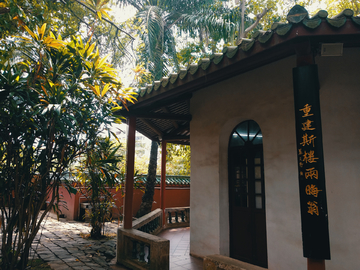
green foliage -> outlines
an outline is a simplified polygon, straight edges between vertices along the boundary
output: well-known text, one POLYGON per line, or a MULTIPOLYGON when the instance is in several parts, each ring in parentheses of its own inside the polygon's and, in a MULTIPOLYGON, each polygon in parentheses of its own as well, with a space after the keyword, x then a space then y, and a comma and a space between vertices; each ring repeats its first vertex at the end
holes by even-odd
POLYGON ((326 9, 329 13, 329 17, 335 16, 336 15, 343 11, 345 9, 350 9, 354 11, 354 16, 356 16, 360 14, 360 2, 357 0, 342 0, 338 1, 332 0, 328 0, 326 1, 327 7, 326 9))
POLYGON ((188 65, 190 65, 190 63, 196 63, 198 59, 203 58, 207 55, 202 53, 202 48, 201 44, 193 43, 188 42, 177 54, 177 57, 181 66, 187 68, 188 65))
MULTIPOLYGON (((135 151, 135 162, 134 166, 135 174, 135 180, 134 178, 135 187, 141 187, 141 183, 137 181, 139 180, 137 176, 140 175, 144 175, 147 173, 149 160, 149 156, 146 154, 148 149, 147 148, 146 144, 143 140, 137 141, 139 140, 136 140, 135 151)), ((119 155, 126 156, 126 148, 127 142, 125 138, 124 139, 120 139, 117 143, 119 147, 118 152, 119 155)), ((124 159, 121 163, 120 167, 123 168, 122 172, 125 176, 125 170, 126 160, 124 159)))
POLYGON ((281 10, 283 6, 284 1, 267 0, 268 1, 248 1, 242 15, 241 1, 235 5, 233 1, 225 1, 217 0, 202 6, 194 13, 184 15, 180 21, 177 41, 178 40, 188 36, 193 41, 182 44, 180 52, 178 54, 180 64, 184 67, 191 63, 196 63, 201 57, 209 57, 212 53, 222 52, 224 46, 237 45, 241 38, 241 32, 247 32, 244 37, 248 37, 256 30, 268 30, 274 21, 280 21, 283 14, 281 10), (256 16, 262 13, 263 11, 265 14, 258 23, 256 16), (251 28, 251 31, 244 31, 251 28), (244 24, 242 27, 242 19, 244 24))
POLYGON ((47 11, 47 9, 35 1, 15 0, 6 0, 0 2, 0 8, 3 8, 3 12, 1 12, 0 17, 0 40, 11 35, 21 33, 25 30, 21 27, 24 23, 31 28, 44 22, 44 16, 47 11), (29 14, 33 14, 30 17, 29 14))
POLYGON ((119 165, 123 158, 119 153, 120 145, 110 141, 110 137, 104 138, 98 137, 85 147, 84 152, 80 159, 79 164, 76 169, 76 177, 80 180, 81 186, 85 188, 84 196, 89 200, 91 207, 88 214, 92 228, 91 233, 91 237, 96 238, 100 238, 102 235, 101 230, 103 227, 104 223, 110 219, 110 214, 114 200, 110 189, 123 182, 121 170, 119 165))
POLYGON ((190 146, 188 145, 179 145, 167 143, 167 157, 166 162, 167 160, 166 170, 168 175, 184 175, 188 176, 190 175, 191 163, 191 153, 190 146))
POLYGON ((174 69, 179 69, 179 64, 176 56, 175 39, 174 25, 182 25, 185 15, 196 14, 200 8, 214 2, 213 0, 203 0, 199 1, 185 0, 176 0, 148 1, 142 0, 138 1, 130 0, 119 0, 117 2, 123 5, 131 5, 138 10, 136 17, 133 21, 134 28, 138 30, 138 34, 142 42, 137 49, 137 65, 142 65, 152 74, 152 80, 157 80, 168 74, 174 69))
POLYGON ((3 40, 0 54, 7 56, 16 55, 15 59, 5 58, 0 64, 0 105, 2 109, 0 115, 0 202, 2 239, 0 269, 25 269, 28 260, 29 250, 44 218, 51 209, 56 207, 60 199, 59 185, 64 184, 70 189, 70 183, 61 183, 62 174, 72 161, 83 152, 84 146, 94 144, 93 140, 117 118, 112 113, 121 108, 121 104, 133 100, 131 91, 125 91, 117 77, 117 71, 107 64, 105 58, 101 58, 94 44, 90 42, 84 43, 80 37, 71 37, 71 41, 63 41, 60 37, 56 38, 45 23, 34 32, 23 23, 22 27, 27 37, 3 40), (8 53, 10 47, 12 52, 8 53))
POLYGON ((80 35, 87 39, 91 38, 97 43, 101 55, 111 53, 111 59, 113 64, 119 64, 124 56, 130 57, 130 49, 134 38, 127 32, 127 28, 124 24, 118 25, 113 22, 108 14, 110 1, 80 0, 64 1, 42 0, 2 0, 0 3, 0 40, 11 35, 22 35, 26 32, 23 26, 25 25, 32 29, 37 25, 41 25, 44 23, 51 25, 56 36, 60 35, 65 39, 74 35, 80 35))

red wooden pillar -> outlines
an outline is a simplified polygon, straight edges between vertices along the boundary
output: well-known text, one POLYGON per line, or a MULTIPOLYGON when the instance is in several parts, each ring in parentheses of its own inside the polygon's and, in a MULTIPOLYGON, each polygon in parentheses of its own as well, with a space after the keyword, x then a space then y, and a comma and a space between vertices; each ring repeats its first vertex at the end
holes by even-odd
POLYGON ((310 270, 325 270, 325 260, 317 260, 308 258, 307 261, 307 269, 310 270))
POLYGON ((165 200, 166 181, 166 141, 163 140, 162 143, 161 165, 161 204, 161 208, 163 212, 163 225, 165 225, 165 207, 166 209, 165 200))
POLYGON ((133 196, 134 174, 134 168, 135 146, 135 139, 136 121, 136 117, 129 117, 128 122, 128 133, 127 144, 126 165, 126 169, 125 190, 124 213, 124 222, 123 229, 132 229, 132 206, 133 196))

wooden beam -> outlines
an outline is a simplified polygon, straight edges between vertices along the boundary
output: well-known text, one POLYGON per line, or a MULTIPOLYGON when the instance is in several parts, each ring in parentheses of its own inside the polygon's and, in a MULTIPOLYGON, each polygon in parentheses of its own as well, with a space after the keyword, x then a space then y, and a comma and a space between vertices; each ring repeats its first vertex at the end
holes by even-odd
MULTIPOLYGON (((179 126, 178 124, 175 120, 171 120, 171 121, 173 125, 176 129, 180 127, 179 126)), ((170 112, 167 107, 163 107, 162 109, 165 113, 169 114, 170 112)))
POLYGON ((190 141, 172 141, 171 143, 173 144, 184 145, 190 145, 190 141))
POLYGON ((125 191, 124 214, 124 229, 132 229, 132 206, 133 196, 134 174, 134 169, 135 147, 135 140, 136 120, 135 116, 128 119, 128 134, 127 145, 126 164, 126 168, 125 191))
POLYGON ((189 133, 190 131, 190 127, 189 123, 187 123, 185 124, 178 127, 180 128, 172 130, 169 129, 163 133, 167 135, 165 136, 176 136, 180 134, 183 134, 184 132, 189 133))
POLYGON ((172 136, 164 135, 163 138, 163 140, 165 140, 169 142, 174 141, 189 140, 190 140, 190 136, 185 136, 187 135, 183 136, 179 135, 175 136, 177 135, 172 136))
POLYGON ((163 132, 149 121, 144 119, 141 119, 142 122, 146 125, 157 134, 158 134, 158 135, 161 139, 163 136, 163 132))
MULTIPOLYGON (((192 92, 186 92, 188 93, 184 93, 173 95, 159 99, 154 100, 154 102, 150 102, 150 104, 147 103, 145 106, 146 107, 142 106, 142 102, 138 103, 139 102, 135 102, 135 104, 129 104, 129 109, 130 107, 134 109, 136 108, 140 110, 145 108, 158 109, 164 106, 168 106, 172 104, 175 104, 180 103, 184 101, 190 100, 192 96, 192 92)), ((142 97, 138 97, 138 100, 143 99, 142 97)))
POLYGON ((313 51, 310 41, 309 42, 308 40, 303 42, 295 44, 295 48, 297 59, 297 67, 302 66, 315 64, 315 54, 313 51))
POLYGON ((133 116, 137 118, 144 119, 162 119, 166 120, 183 121, 190 121, 192 117, 191 115, 178 114, 166 113, 155 113, 139 111, 125 111, 125 110, 118 114, 120 114, 125 117, 128 117, 133 116))

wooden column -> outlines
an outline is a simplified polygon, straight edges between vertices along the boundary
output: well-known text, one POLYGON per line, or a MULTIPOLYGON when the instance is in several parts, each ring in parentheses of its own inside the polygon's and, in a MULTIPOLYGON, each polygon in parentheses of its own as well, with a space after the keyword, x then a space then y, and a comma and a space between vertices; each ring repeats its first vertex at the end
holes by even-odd
POLYGON ((308 258, 307 261, 307 269, 310 270, 325 270, 325 260, 317 260, 308 258))
MULTIPOLYGON (((305 41, 295 45, 296 55, 296 62, 297 68, 294 69, 294 74, 303 74, 300 72, 296 72, 295 70, 300 70, 302 67, 305 71, 312 66, 315 66, 315 62, 314 53, 310 41, 305 41)), ((301 92, 304 97, 308 95, 304 89, 313 89, 315 90, 310 92, 312 93, 319 90, 317 84, 319 79, 314 77, 315 71, 313 72, 307 72, 313 74, 297 80, 301 83, 297 83, 298 92, 301 92), (316 78, 312 80, 308 78, 316 78)), ((306 244, 307 247, 303 246, 304 251, 304 255, 307 259, 307 270, 325 270, 325 259, 314 259, 308 254, 305 256, 306 250, 310 245, 313 249, 314 245, 310 244, 306 244)), ((327 231, 327 236, 320 239, 324 242, 322 249, 320 246, 314 249, 319 250, 323 249, 325 255, 318 256, 323 258, 330 259, 330 251, 328 251, 329 255, 327 255, 325 250, 329 249, 328 237, 327 213, 326 209, 326 221, 317 222, 319 227, 324 227, 327 229, 317 230, 322 232, 327 231)), ((303 241, 303 245, 305 245, 305 242, 309 242, 308 240, 304 241, 304 234, 306 234, 304 227, 304 223, 307 223, 304 220, 306 214, 306 207, 304 207, 305 211, 302 211, 302 225, 303 241)), ((322 194, 326 194, 324 185, 321 189, 322 194)), ((317 140, 319 140, 322 134, 316 136, 317 140)), ((327 209, 326 204, 326 195, 325 198, 325 207, 321 207, 327 209)), ((312 106, 320 106, 318 102, 312 106)), ((305 180, 299 178, 300 180, 300 187, 302 181, 305 180)), ((321 142, 321 151, 322 153, 322 140, 321 142)), ((318 173, 324 175, 324 172, 320 172, 318 173)), ((321 123, 318 128, 321 129, 321 123)), ((319 124, 321 119, 318 119, 319 124)), ((316 70, 316 77, 317 75, 317 68, 316 70)), ((321 159, 323 159, 322 156, 321 152, 321 159)), ((295 95, 293 99, 296 99, 295 95)), ((320 233, 314 233, 317 235, 320 233)), ((304 192, 300 192, 300 194, 304 192)), ((325 186, 325 179, 324 184, 325 186)))
POLYGON ((163 140, 162 143, 161 165, 161 208, 163 212, 163 225, 165 225, 165 218, 166 220, 165 213, 165 207, 166 209, 165 200, 166 181, 166 141, 163 140))
POLYGON ((136 121, 136 117, 129 117, 128 122, 128 133, 127 144, 126 165, 126 169, 125 190, 124 213, 124 222, 123 229, 132 229, 132 206, 133 196, 134 174, 134 168, 135 146, 135 139, 136 121))

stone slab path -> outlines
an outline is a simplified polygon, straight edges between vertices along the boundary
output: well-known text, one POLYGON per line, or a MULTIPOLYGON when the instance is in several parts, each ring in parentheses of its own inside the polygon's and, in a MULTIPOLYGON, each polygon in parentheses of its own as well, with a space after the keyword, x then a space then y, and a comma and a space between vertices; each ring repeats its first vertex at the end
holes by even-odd
POLYGON ((92 269, 128 269, 116 265, 115 257, 116 255, 116 231, 118 227, 117 222, 113 223, 107 222, 105 226, 105 234, 113 235, 113 237, 99 240, 84 239, 81 235, 90 233, 91 228, 87 222, 67 221, 63 219, 57 220, 54 216, 50 215, 39 232, 32 246, 31 257, 35 259, 39 257, 48 263, 52 269, 56 270, 71 269, 79 269, 83 270, 92 269))
MULTIPOLYGON (((105 226, 105 234, 112 236, 101 240, 94 240, 82 237, 82 235, 89 234, 91 230, 90 226, 87 222, 70 221, 63 219, 57 220, 56 215, 50 214, 46 219, 41 229, 33 242, 30 257, 32 259, 42 258, 53 270, 77 269, 86 270, 98 270, 102 269, 109 270, 125 270, 129 269, 122 266, 116 265, 116 234, 118 226, 117 222, 107 222, 105 226)), ((168 229, 158 235, 169 240, 170 240, 170 270, 198 270, 203 269, 202 264, 202 259, 192 257, 189 255, 190 241, 190 228, 179 228, 175 229, 168 229)))

